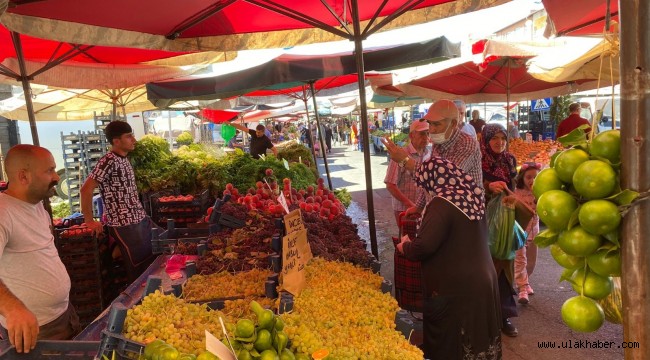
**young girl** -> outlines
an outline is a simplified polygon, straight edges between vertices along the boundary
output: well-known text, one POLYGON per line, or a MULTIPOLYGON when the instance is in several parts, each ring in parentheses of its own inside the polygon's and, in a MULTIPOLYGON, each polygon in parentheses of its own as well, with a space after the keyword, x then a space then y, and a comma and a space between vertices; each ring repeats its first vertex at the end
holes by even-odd
POLYGON ((535 237, 539 232, 539 218, 536 212, 536 202, 532 190, 533 182, 541 168, 541 164, 531 163, 523 163, 517 176, 515 194, 516 199, 534 211, 533 216, 525 228, 527 235, 526 245, 516 252, 514 264, 515 282, 518 289, 518 302, 521 304, 528 304, 529 300, 528 296, 535 294, 529 283, 529 276, 532 275, 536 263, 537 251, 537 247, 533 241, 535 237))

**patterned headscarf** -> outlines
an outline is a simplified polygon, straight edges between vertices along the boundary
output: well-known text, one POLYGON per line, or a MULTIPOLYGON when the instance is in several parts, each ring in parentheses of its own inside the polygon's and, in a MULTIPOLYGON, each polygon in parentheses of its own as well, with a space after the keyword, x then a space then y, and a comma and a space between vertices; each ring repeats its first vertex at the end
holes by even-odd
POLYGON ((504 181, 510 188, 512 185, 512 180, 517 176, 516 164, 516 160, 514 156, 507 151, 500 153, 495 153, 491 148, 489 144, 490 140, 498 133, 503 133, 506 137, 507 142, 508 136, 506 129, 501 124, 486 124, 482 131, 482 142, 481 146, 483 179, 490 182, 497 181, 504 181))
POLYGON ((441 197, 460 210, 467 216, 469 220, 481 220, 485 214, 483 189, 478 186, 472 177, 449 161, 438 157, 434 157, 422 163, 418 169, 416 183, 434 197, 441 197))

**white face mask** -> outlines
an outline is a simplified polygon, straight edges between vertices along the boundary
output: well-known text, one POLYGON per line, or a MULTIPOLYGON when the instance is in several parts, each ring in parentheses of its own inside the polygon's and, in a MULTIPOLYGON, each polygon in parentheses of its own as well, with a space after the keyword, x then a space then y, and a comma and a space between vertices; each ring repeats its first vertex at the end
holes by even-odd
POLYGON ((437 144, 438 145, 446 143, 448 140, 446 137, 446 133, 452 125, 453 121, 450 121, 449 125, 448 126, 445 130, 444 132, 436 134, 435 133, 429 134, 429 138, 433 144, 437 144))

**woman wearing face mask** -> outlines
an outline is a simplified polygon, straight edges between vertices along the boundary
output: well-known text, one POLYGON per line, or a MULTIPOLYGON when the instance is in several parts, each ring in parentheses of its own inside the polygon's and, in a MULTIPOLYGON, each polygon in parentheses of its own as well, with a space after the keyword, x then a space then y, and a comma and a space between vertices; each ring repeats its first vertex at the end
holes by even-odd
MULTIPOLYGON (((506 147, 508 138, 506 129, 501 124, 486 124, 482 131, 482 141, 481 145, 482 159, 483 183, 486 190, 486 204, 492 198, 505 191, 507 193, 514 190, 517 172, 515 156, 506 151, 506 147)), ((518 316, 516 304, 514 297, 515 293, 513 288, 514 278, 513 260, 500 260, 492 258, 498 276, 503 324, 502 331, 507 335, 513 337, 518 335, 518 331, 509 318, 518 316)))

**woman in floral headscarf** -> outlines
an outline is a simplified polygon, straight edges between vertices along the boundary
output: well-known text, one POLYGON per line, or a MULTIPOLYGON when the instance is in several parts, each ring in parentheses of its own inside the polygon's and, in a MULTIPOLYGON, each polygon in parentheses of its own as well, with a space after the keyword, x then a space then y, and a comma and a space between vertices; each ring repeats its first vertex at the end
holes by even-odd
POLYGON ((424 298, 424 357, 430 359, 501 359, 501 320, 497 279, 488 247, 483 188, 478 187, 473 178, 449 161, 436 157, 422 163, 417 172, 417 183, 432 197, 424 211, 421 225, 415 239, 403 239, 396 249, 413 261, 421 261, 424 298))
MULTIPOLYGON (((515 180, 517 173, 515 157, 506 150, 508 138, 506 129, 501 124, 486 124, 482 131, 482 141, 481 145, 482 159, 483 181, 486 192, 486 202, 504 191, 513 191, 515 186, 515 180)), ((513 288, 514 278, 514 262, 509 260, 492 259, 497 273, 500 293, 501 311, 503 324, 502 331, 507 335, 513 337, 518 335, 518 329, 510 322, 510 318, 518 316, 517 307, 514 297, 515 293, 513 288)))

